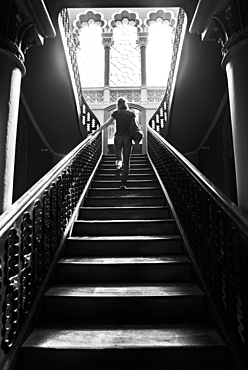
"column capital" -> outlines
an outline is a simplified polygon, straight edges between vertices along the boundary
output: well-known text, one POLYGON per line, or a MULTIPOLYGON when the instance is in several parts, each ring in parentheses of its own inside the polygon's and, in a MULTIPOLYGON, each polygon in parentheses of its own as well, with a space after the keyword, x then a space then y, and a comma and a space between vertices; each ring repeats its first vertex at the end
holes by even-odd
POLYGON ((106 48, 111 48, 111 46, 112 46, 114 42, 113 41, 113 34, 112 32, 110 33, 103 33, 102 36, 102 43, 105 49, 106 48))
POLYGON ((0 49, 5 52, 16 58, 19 62, 24 63, 25 60, 24 55, 31 46, 36 45, 43 45, 45 37, 55 37, 55 32, 47 11, 42 0, 40 0, 33 2, 30 0, 14 0, 16 1, 3 0, 0 5, 0 49))
POLYGON ((201 34, 202 40, 211 41, 217 41, 221 46, 221 51, 223 59, 231 49, 240 43, 248 40, 248 8, 246 0, 241 0, 238 2, 234 0, 228 0, 220 2, 216 2, 215 0, 200 0, 190 27, 190 32, 201 34))
POLYGON ((148 32, 138 32, 137 44, 141 47, 146 47, 148 43, 148 32))

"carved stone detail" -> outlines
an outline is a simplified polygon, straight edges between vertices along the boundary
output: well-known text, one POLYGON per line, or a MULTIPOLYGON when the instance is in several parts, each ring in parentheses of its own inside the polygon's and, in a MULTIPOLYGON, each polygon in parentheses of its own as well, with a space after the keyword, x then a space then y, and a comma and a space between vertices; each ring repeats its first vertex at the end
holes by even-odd
POLYGON ((137 42, 140 47, 144 47, 142 46, 146 47, 148 43, 148 34, 147 32, 145 33, 139 33, 138 36, 138 40, 137 42))
POLYGON ((111 48, 111 46, 112 46, 114 42, 113 41, 113 34, 111 33, 105 33, 103 34, 102 35, 102 43, 105 49, 105 47, 107 47, 111 48))
POLYGON ((243 41, 248 40, 248 7, 242 2, 237 2, 232 0, 227 3, 226 8, 222 11, 215 14, 212 25, 212 38, 218 41, 221 46, 221 50, 223 57, 236 45, 243 41))
POLYGON ((44 37, 51 37, 55 36, 55 32, 43 3, 39 8, 35 9, 35 5, 31 12, 31 10, 28 3, 24 5, 22 3, 18 3, 20 10, 15 1, 9 2, 9 0, 4 0, 0 5, 0 48, 4 50, 17 58, 20 62, 24 63, 24 55, 31 46, 36 45, 40 45, 44 43, 44 37))

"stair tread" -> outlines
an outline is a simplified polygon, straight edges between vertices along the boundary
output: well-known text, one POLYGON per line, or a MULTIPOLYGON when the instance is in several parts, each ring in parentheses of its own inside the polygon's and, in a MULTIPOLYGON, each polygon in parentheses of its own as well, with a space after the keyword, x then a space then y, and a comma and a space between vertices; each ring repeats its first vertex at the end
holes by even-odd
POLYGON ((142 240, 146 241, 151 240, 171 240, 171 239, 175 240, 179 240, 182 238, 178 235, 147 235, 149 236, 143 235, 135 235, 133 236, 72 236, 67 238, 67 240, 81 240, 79 241, 92 240, 98 241, 107 240, 111 241, 115 240, 118 241, 123 240, 127 241, 134 240, 142 240))
POLYGON ((205 295, 202 291, 198 286, 193 283, 176 283, 174 284, 167 284, 139 285, 86 285, 72 284, 54 285, 46 292, 45 296, 48 297, 115 297, 168 297, 168 298, 184 296, 191 297, 202 297, 205 295))
POLYGON ((117 220, 115 219, 113 220, 109 219, 111 220, 77 220, 76 219, 75 224, 80 224, 87 223, 91 224, 98 223, 107 223, 105 224, 116 223, 118 224, 123 223, 128 223, 132 224, 139 223, 150 223, 148 224, 155 223, 173 223, 175 222, 174 219, 133 219, 128 220, 124 219, 117 220))
POLYGON ((122 211, 129 210, 133 210, 137 211, 142 210, 152 210, 169 209, 169 206, 164 205, 160 206, 159 205, 157 206, 122 206, 106 207, 102 206, 88 207, 82 206, 84 207, 80 207, 80 209, 89 210, 124 210, 122 211))
MULTIPOLYGON (((99 199, 97 200, 104 199, 102 200, 111 199, 129 198, 133 198, 136 200, 140 200, 142 201, 146 199, 152 200, 157 199, 164 199, 164 196, 153 195, 147 196, 143 196, 139 194, 137 196, 135 193, 131 194, 124 194, 123 195, 124 191, 122 192, 118 189, 118 197, 115 196, 117 195, 110 195, 108 194, 107 196, 103 195, 97 195, 91 196, 93 195, 88 195, 87 199, 99 199)), ((96 188, 98 189, 93 189, 98 191, 101 190, 103 189, 96 188)), ((111 190, 113 191, 115 189, 107 189, 105 188, 104 190, 111 190)), ((125 191, 126 192, 126 189, 125 191)))
POLYGON ((115 349, 137 349, 146 348, 147 350, 157 348, 190 348, 195 347, 199 348, 206 347, 214 347, 225 348, 226 346, 224 342, 213 328, 206 324, 190 324, 179 324, 181 325, 172 324, 157 326, 139 326, 114 328, 110 326, 106 327, 84 327, 80 328, 70 327, 65 328, 57 327, 38 328, 33 331, 22 347, 61 349, 85 350, 115 349))
POLYGON ((82 257, 78 256, 72 257, 65 257, 61 258, 58 262, 60 264, 95 264, 112 265, 123 264, 127 265, 134 264, 162 264, 167 263, 167 264, 171 263, 176 264, 189 264, 190 260, 183 255, 172 255, 168 256, 144 257, 82 257))

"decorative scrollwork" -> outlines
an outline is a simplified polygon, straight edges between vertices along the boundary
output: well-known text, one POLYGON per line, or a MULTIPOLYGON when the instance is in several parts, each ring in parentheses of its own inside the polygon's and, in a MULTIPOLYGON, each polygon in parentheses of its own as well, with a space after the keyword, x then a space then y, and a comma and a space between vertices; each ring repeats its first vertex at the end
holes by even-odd
POLYGON ((23 217, 23 220, 21 226, 21 257, 20 255, 21 263, 20 289, 20 313, 26 314, 29 310, 31 304, 32 284, 32 251, 33 253, 32 246, 32 222, 30 214, 26 212, 23 217))
POLYGON ((38 290, 41 286, 42 281, 44 276, 43 263, 43 209, 42 204, 40 200, 38 200, 34 203, 33 212, 33 280, 35 289, 38 290))
POLYGON ((2 345, 5 351, 12 347, 16 334, 18 326, 19 310, 18 311, 19 305, 19 277, 20 273, 19 262, 19 248, 20 238, 17 232, 16 228, 10 229, 8 237, 5 244, 5 255, 4 280, 5 292, 4 299, 2 307, 2 321, 3 325, 2 332, 2 345))

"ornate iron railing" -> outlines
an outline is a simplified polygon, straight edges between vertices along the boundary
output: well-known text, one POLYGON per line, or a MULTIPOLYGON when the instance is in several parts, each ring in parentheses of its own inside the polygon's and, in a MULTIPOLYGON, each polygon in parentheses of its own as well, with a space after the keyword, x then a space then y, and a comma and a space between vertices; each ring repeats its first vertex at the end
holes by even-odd
POLYGON ((78 104, 79 109, 80 121, 79 130, 83 137, 85 137, 84 129, 89 133, 93 132, 100 126, 99 122, 97 118, 93 112, 89 107, 86 102, 83 95, 80 77, 75 48, 75 46, 72 32, 70 27, 70 23, 67 9, 66 8, 61 11, 59 17, 62 40, 65 39, 64 46, 68 64, 69 69, 73 86, 75 86, 75 94, 74 92, 75 99, 78 104))
POLYGON ((243 215, 238 207, 234 204, 210 182, 188 161, 158 134, 148 126, 148 153, 157 170, 175 209, 188 241, 193 254, 214 304, 219 313, 221 320, 239 358, 243 359, 247 365, 248 326, 248 219, 243 215))
POLYGON ((102 153, 102 138, 100 133, 95 139, 86 139, 60 162, 46 175, 4 213, 0 217, 0 301, 2 314, 0 323, 1 347, 6 354, 12 347, 34 300, 37 295, 48 270, 58 250, 61 246, 65 231, 69 226, 69 221, 88 181, 102 153))
POLYGON ((180 54, 184 37, 183 38, 186 27, 186 13, 181 7, 179 10, 178 18, 173 46, 172 58, 165 94, 162 101, 154 114, 150 119, 148 125, 153 128, 157 132, 163 132, 163 135, 165 138, 169 130, 169 118, 171 102, 173 97, 173 91, 174 89, 178 66, 180 58, 180 54))

